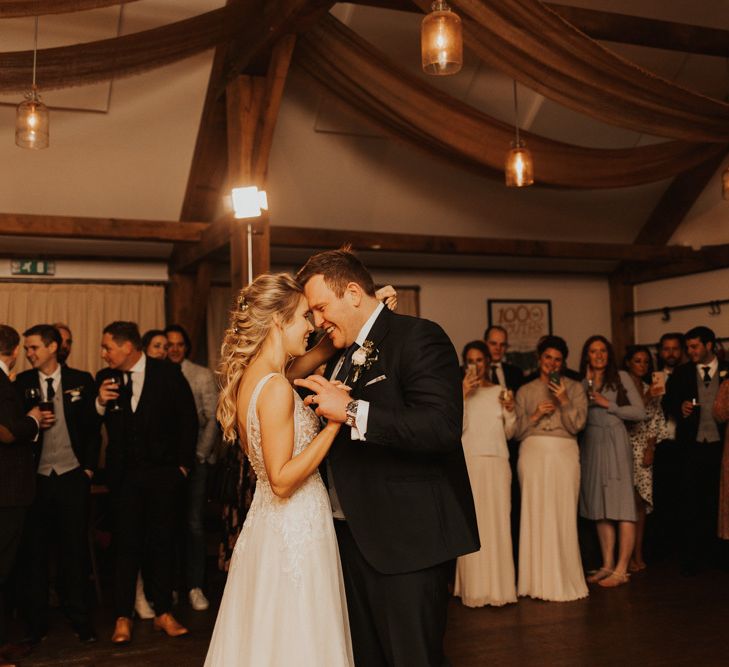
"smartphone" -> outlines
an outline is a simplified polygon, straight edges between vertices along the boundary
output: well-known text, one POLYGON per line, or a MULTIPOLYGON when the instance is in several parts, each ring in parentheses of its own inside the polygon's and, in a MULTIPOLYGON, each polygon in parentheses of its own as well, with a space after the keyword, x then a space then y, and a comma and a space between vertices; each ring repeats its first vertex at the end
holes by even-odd
POLYGON ((657 393, 654 395, 664 395, 666 392, 665 384, 666 386, 666 377, 665 373, 661 371, 657 371, 652 373, 652 385, 658 389, 657 393))
POLYGON ((476 377, 478 372, 477 370, 477 366, 475 363, 469 362, 466 366, 466 376, 470 378, 474 378, 476 377))
POLYGON ((550 383, 559 384, 560 384, 561 378, 560 374, 557 372, 551 372, 548 377, 550 383))

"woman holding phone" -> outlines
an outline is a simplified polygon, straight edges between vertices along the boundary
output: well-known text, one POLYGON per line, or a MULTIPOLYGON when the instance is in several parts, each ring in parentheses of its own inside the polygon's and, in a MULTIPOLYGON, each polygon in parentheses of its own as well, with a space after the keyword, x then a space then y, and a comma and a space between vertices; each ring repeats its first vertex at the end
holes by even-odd
POLYGON ((462 354, 466 372, 463 380, 464 414, 462 442, 475 505, 479 534, 482 546, 480 551, 457 558, 454 595, 460 597, 465 606, 478 607, 488 605, 499 606, 517 601, 510 524, 511 498, 511 475, 507 441, 513 434, 516 422, 513 394, 500 386, 489 381, 490 355, 484 341, 473 341, 465 346, 462 354))
POLYGON ((521 442, 518 465, 518 471, 522 497, 519 558, 518 595, 553 601, 567 601, 587 597, 588 591, 584 577, 577 536, 577 506, 580 484, 580 469, 577 436, 584 426, 587 414, 587 398, 581 384, 561 375, 567 348, 565 341, 557 336, 545 336, 537 345, 539 377, 521 387, 516 396, 517 427, 516 436, 521 442))
POLYGON ((596 522, 602 557, 602 566, 587 579, 604 587, 615 587, 628 582, 628 566, 635 544, 635 523, 637 518, 633 486, 633 452, 624 421, 637 422, 646 419, 646 412, 641 394, 626 372, 618 370, 612 345, 604 336, 594 335, 587 339, 582 350, 580 369, 585 378, 585 386, 590 388, 590 405, 585 430, 581 438, 582 452, 582 481, 580 495, 580 515, 596 522), (619 555, 616 563, 615 556, 616 537, 619 537, 619 555))
POLYGON ((667 425, 661 405, 661 392, 665 393, 665 385, 660 382, 664 377, 662 373, 655 374, 650 349, 641 345, 628 346, 623 363, 624 369, 641 395, 646 409, 646 419, 628 424, 628 431, 633 453, 633 478, 637 517, 635 543, 628 570, 632 572, 637 572, 647 568, 643 556, 643 545, 646 517, 653 509, 653 464, 656 445, 668 437, 667 425))

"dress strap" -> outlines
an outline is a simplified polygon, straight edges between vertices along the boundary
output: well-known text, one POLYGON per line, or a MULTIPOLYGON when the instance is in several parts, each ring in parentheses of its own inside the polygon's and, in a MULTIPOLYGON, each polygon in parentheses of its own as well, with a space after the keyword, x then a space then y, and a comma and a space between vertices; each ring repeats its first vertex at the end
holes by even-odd
POLYGON ((250 428, 253 418, 256 413, 256 406, 259 395, 265 385, 269 379, 277 375, 282 375, 279 373, 274 372, 266 375, 259 380, 252 393, 249 403, 247 414, 246 427, 247 433, 251 432, 250 428))

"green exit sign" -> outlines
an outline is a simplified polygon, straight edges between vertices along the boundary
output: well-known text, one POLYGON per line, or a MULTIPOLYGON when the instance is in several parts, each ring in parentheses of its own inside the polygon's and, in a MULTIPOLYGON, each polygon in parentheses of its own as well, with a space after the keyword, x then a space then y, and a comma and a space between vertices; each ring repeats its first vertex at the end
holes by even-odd
POLYGON ((55 275, 55 261, 41 260, 29 260, 13 260, 11 263, 11 275, 55 275))

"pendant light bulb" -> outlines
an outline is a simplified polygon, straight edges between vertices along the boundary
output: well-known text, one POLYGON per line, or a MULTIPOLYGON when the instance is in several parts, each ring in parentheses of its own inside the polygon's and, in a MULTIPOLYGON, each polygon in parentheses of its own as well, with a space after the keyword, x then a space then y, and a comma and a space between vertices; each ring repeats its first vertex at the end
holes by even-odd
POLYGON ((444 0, 437 0, 432 4, 431 12, 424 17, 421 24, 421 48, 422 68, 426 73, 438 76, 455 74, 461 69, 463 62, 463 44, 461 18, 451 10, 444 0))
POLYGON ((38 28, 38 19, 36 15, 35 20, 34 52, 33 59, 33 80, 31 89, 26 95, 25 100, 18 105, 16 112, 15 142, 18 147, 35 150, 47 148, 49 144, 49 111, 46 105, 41 100, 36 84, 37 56, 38 28))
POLYGON ((511 143, 511 148, 506 156, 505 165, 505 183, 507 187, 526 187, 534 184, 534 171, 533 160, 531 152, 527 149, 524 141, 520 139, 519 132, 519 123, 516 81, 515 80, 513 85, 514 101, 515 127, 515 141, 511 143))

